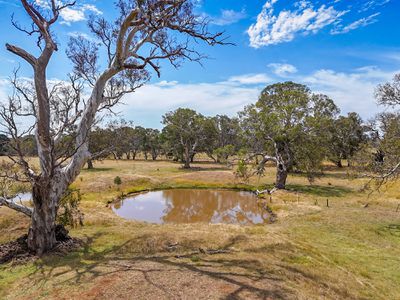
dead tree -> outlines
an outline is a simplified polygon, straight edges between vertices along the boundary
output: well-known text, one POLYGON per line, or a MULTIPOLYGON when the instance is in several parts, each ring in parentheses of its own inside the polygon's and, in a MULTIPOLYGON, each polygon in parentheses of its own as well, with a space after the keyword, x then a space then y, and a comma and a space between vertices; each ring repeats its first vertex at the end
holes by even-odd
POLYGON ((12 137, 16 155, 10 158, 14 167, 19 167, 22 178, 8 172, 2 172, 2 177, 29 182, 32 188, 33 210, 27 210, 3 196, 0 203, 32 217, 28 235, 28 244, 30 249, 40 255, 53 248, 56 243, 55 230, 56 217, 60 198, 77 176, 91 155, 88 150, 88 137, 99 111, 112 108, 124 94, 129 93, 143 85, 154 71, 160 77, 160 61, 165 60, 177 68, 183 60, 198 62, 205 57, 190 46, 193 41, 200 41, 213 45, 225 43, 222 33, 210 33, 207 28, 207 20, 194 14, 194 4, 189 0, 119 0, 116 4, 119 11, 119 18, 113 23, 102 17, 92 17, 89 22, 89 28, 97 39, 101 41, 101 46, 80 37, 72 39, 68 46, 67 54, 75 66, 67 82, 52 83, 47 80, 46 73, 52 57, 58 49, 54 27, 62 10, 75 4, 75 2, 64 3, 54 0, 49 0, 42 6, 36 1, 21 0, 22 6, 32 23, 28 30, 13 20, 14 27, 31 36, 36 36, 39 55, 35 56, 30 49, 24 49, 16 45, 6 44, 7 50, 19 57, 31 66, 33 71, 33 80, 27 83, 15 76, 13 81, 14 93, 1 110, 2 123, 7 129, 7 134, 12 137), (36 140, 39 163, 39 169, 35 171, 25 156, 20 142, 23 135, 16 119, 24 117, 33 118, 32 126, 24 131, 34 131, 36 140), (107 61, 100 64, 100 50, 105 50, 107 61), (107 65, 102 71, 100 65, 107 65), (83 94, 90 94, 85 100, 83 94))

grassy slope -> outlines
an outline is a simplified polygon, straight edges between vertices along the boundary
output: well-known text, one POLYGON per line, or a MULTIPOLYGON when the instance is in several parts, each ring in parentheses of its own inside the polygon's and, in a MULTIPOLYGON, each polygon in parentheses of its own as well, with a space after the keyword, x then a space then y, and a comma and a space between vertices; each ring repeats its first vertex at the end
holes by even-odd
MULTIPOLYGON (((83 248, 64 257, 50 256, 26 265, 0 267, 0 298, 13 299, 43 299, 178 298, 235 298, 352 299, 400 299, 400 213, 395 212, 399 200, 396 186, 392 186, 382 193, 368 196, 358 191, 362 186, 361 180, 348 180, 345 172, 332 169, 310 186, 303 176, 290 176, 289 181, 291 191, 277 193, 272 200, 272 208, 278 212, 279 219, 275 225, 244 227, 229 225, 154 225, 124 221, 113 215, 106 203, 120 193, 113 183, 114 176, 121 176, 123 183, 120 189, 126 193, 146 189, 173 187, 226 187, 249 188, 273 182, 273 169, 262 180, 254 179, 250 187, 236 184, 231 170, 209 164, 198 164, 200 171, 186 171, 179 169, 179 165, 168 162, 125 162, 106 161, 97 164, 94 171, 83 171, 75 184, 85 194, 82 205, 86 218, 86 227, 73 230, 72 234, 84 239, 86 243, 83 248), (214 249, 231 249, 233 253, 213 255, 199 254, 198 247, 214 249), (170 250, 167 245, 176 243, 178 247, 170 250), (330 209, 324 204, 329 197, 330 209), (363 207, 369 201, 368 209, 363 207)), ((28 224, 24 218, 2 207, 0 211, 0 242, 11 240, 25 232, 28 224)))

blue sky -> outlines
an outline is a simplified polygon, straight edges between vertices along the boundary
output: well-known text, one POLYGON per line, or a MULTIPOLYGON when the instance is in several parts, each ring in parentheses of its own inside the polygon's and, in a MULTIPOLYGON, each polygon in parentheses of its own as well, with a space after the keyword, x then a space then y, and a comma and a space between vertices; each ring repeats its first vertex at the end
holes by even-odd
MULTIPOLYGON (((366 120, 382 109, 376 106, 373 96, 374 88, 377 84, 391 79, 395 73, 400 71, 400 37, 399 24, 400 2, 396 0, 335 0, 321 1, 253 0, 249 1, 229 0, 199 0, 196 9, 198 14, 207 16, 211 19, 210 29, 214 31, 224 31, 236 45, 211 47, 198 45, 199 51, 208 55, 210 59, 204 61, 202 66, 195 63, 187 63, 178 70, 163 64, 161 79, 154 77, 148 85, 123 99, 124 104, 116 108, 125 119, 131 120, 138 125, 160 128, 161 115, 178 107, 193 108, 206 115, 223 114, 234 115, 246 105, 255 102, 261 89, 267 85, 275 82, 291 80, 307 84, 316 92, 325 93, 334 99, 344 113, 356 110, 366 120)), ((52 60, 48 75, 52 79, 64 79, 72 66, 63 54, 70 35, 83 35, 91 38, 86 27, 87 18, 91 14, 101 14, 110 19, 116 17, 112 1, 88 0, 77 0, 77 5, 65 12, 54 30, 61 49, 52 60)), ((32 40, 11 26, 11 13, 22 25, 27 20, 18 0, 0 0, 0 12, 1 44, 8 42, 22 46, 29 50, 36 51, 32 40)), ((2 47, 0 51, 0 96, 4 97, 8 92, 6 79, 20 63, 22 76, 31 76, 31 71, 25 64, 2 47)), ((36 0, 40 5, 45 5, 46 0, 36 0)))

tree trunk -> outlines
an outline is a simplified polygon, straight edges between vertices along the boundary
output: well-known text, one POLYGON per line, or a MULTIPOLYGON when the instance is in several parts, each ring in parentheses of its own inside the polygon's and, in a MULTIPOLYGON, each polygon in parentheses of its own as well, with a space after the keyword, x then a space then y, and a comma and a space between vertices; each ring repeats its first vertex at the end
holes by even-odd
POLYGON ((144 152, 145 159, 147 162, 148 158, 148 153, 146 152, 144 152))
POLYGON ((185 147, 184 156, 184 168, 186 169, 190 169, 191 156, 190 154, 189 147, 187 146, 185 147))
POLYGON ((31 219, 31 224, 28 235, 28 248, 39 256, 55 247, 56 241, 55 231, 56 223, 57 206, 58 200, 56 195, 52 194, 51 190, 48 185, 36 184, 33 188, 32 198, 34 204, 34 208, 31 219))
POLYGON ((87 162, 87 169, 90 170, 94 169, 93 162, 90 158, 87 162))
POLYGON ((343 168, 342 162, 340 158, 337 162, 336 160, 336 166, 339 168, 343 168))
POLYGON ((156 151, 152 151, 152 160, 155 161, 157 160, 157 157, 158 155, 156 151))
POLYGON ((129 152, 127 152, 126 155, 127 160, 130 160, 131 156, 131 153, 129 152))
POLYGON ((136 159, 137 151, 133 151, 132 154, 132 160, 135 160, 136 159))
POLYGON ((285 189, 286 187, 286 182, 288 174, 288 173, 285 169, 282 164, 278 164, 277 166, 276 181, 275 187, 278 189, 285 189))
POLYGON ((196 153, 193 153, 190 157, 190 162, 193 163, 194 161, 194 160, 196 153))

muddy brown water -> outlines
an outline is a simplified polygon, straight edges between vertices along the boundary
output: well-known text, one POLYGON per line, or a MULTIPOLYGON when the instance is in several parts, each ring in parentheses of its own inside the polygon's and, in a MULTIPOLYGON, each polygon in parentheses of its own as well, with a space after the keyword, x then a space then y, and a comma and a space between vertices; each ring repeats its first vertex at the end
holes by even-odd
POLYGON ((243 192, 224 190, 212 190, 177 189, 171 190, 158 191, 143 193, 120 201, 112 206, 113 211, 119 216, 125 219, 160 224, 170 223, 174 224, 191 223, 218 223, 248 225, 261 224, 268 223, 269 218, 269 214, 260 204, 254 194, 247 192, 243 192))

